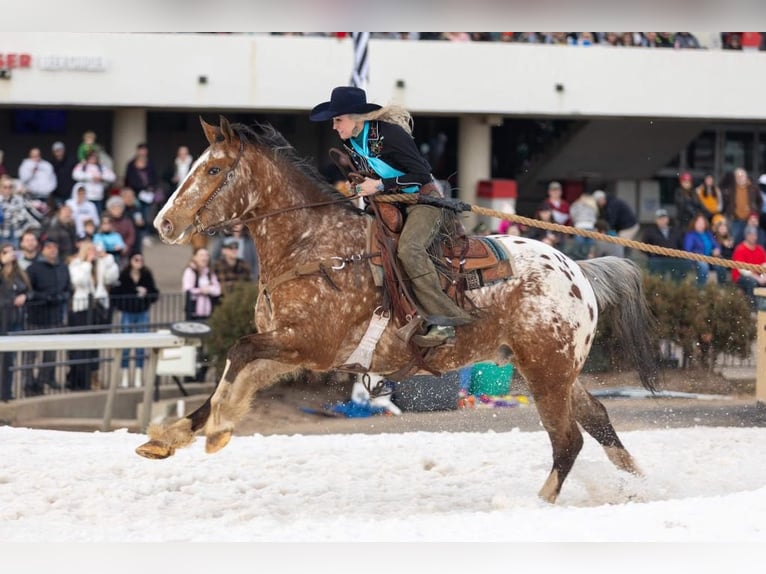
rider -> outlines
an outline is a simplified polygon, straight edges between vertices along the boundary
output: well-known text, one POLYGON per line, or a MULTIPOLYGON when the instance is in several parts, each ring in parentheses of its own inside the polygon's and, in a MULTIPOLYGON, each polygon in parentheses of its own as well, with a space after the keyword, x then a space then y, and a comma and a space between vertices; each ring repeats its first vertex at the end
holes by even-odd
MULTIPOLYGON (((314 106, 309 117, 312 122, 331 120, 354 164, 361 172, 374 173, 379 178, 366 178, 355 190, 359 195, 368 196, 378 193, 420 193, 426 195, 440 196, 428 162, 420 153, 412 137, 412 118, 407 110, 399 106, 391 105, 385 107, 367 102, 366 91, 355 87, 340 86, 333 89, 330 100, 314 106)), ((420 346, 430 347, 449 342, 455 338, 455 326, 468 324, 474 319, 469 313, 456 305, 442 290, 436 269, 426 250, 436 238, 443 217, 442 208, 420 204, 407 204, 405 224, 400 236, 397 255, 404 270, 411 282, 412 290, 419 307, 418 311, 429 326, 427 334, 414 336, 413 340, 420 346)))

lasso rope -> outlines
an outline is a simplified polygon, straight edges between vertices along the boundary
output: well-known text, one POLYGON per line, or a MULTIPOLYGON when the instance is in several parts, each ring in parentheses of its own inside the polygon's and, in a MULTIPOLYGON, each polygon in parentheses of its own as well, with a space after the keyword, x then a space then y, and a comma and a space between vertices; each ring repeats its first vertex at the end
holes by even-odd
MULTIPOLYGON (((457 211, 470 211, 477 214, 493 217, 528 226, 535 227, 571 235, 578 235, 643 251, 656 254, 704 262, 723 267, 749 270, 758 274, 766 272, 763 266, 693 253, 683 250, 667 248, 596 232, 506 213, 478 206, 452 200, 433 201, 434 205, 440 204, 446 207, 452 205, 457 211)), ((398 202, 411 204, 418 203, 422 198, 417 194, 390 194, 370 196, 376 201, 388 203, 398 202)), ((425 203, 431 203, 428 199, 425 203)))

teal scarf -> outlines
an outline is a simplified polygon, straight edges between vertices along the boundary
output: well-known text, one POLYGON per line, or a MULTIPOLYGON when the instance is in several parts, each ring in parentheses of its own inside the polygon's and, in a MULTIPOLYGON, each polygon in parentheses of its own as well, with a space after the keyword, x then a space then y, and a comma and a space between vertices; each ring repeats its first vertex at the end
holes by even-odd
MULTIPOLYGON (((386 179, 395 178, 404 174, 404 173, 392 167, 379 158, 370 156, 368 143, 369 122, 365 120, 363 130, 358 136, 352 137, 350 141, 352 146, 357 153, 366 160, 368 164, 381 178, 386 179)), ((400 190, 406 193, 416 193, 420 190, 418 186, 410 186, 400 190)))

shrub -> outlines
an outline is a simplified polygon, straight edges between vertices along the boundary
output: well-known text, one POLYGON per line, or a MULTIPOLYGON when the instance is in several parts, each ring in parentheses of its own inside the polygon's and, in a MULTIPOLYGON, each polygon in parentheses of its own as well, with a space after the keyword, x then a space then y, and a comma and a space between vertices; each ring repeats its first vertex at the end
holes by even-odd
POLYGON ((218 373, 222 372, 228 350, 242 337, 255 332, 254 319, 254 308, 258 293, 258 284, 251 282, 236 282, 231 293, 221 298, 221 302, 216 307, 208 321, 212 332, 206 343, 218 373))
MULTIPOLYGON (((684 357, 683 366, 687 367, 697 361, 712 369, 717 353, 723 353, 745 358, 749 357, 756 334, 756 325, 751 316, 752 309, 743 293, 734 285, 709 284, 700 289, 695 286, 691 278, 677 284, 649 274, 644 274, 644 288, 646 297, 652 311, 658 321, 658 338, 672 342, 681 347, 684 357)), ((623 353, 606 325, 599 325, 593 347, 604 351, 612 368, 622 368, 626 366, 622 362, 623 353)))

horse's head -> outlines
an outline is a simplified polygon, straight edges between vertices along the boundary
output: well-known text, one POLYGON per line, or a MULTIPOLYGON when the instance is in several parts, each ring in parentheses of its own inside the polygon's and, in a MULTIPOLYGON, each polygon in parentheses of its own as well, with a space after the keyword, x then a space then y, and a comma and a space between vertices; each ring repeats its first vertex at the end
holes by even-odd
POLYGON ((200 231, 228 222, 242 214, 227 213, 226 202, 213 201, 219 194, 232 192, 239 184, 236 175, 241 166, 240 162, 244 149, 244 142, 232 128, 227 119, 221 116, 219 127, 211 125, 200 119, 209 146, 193 164, 186 178, 182 181, 155 218, 154 225, 163 241, 172 244, 188 244, 194 231, 200 231))

